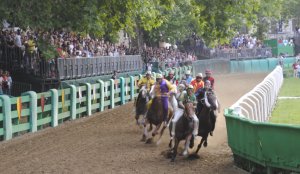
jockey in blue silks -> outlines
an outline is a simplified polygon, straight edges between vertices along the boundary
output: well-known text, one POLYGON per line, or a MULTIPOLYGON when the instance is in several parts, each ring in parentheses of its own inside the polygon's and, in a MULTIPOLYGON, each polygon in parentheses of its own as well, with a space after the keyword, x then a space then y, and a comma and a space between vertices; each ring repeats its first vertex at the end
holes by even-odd
POLYGON ((187 70, 185 74, 186 76, 186 84, 187 86, 190 85, 190 84, 193 79, 193 77, 191 75, 191 71, 189 70, 187 70))

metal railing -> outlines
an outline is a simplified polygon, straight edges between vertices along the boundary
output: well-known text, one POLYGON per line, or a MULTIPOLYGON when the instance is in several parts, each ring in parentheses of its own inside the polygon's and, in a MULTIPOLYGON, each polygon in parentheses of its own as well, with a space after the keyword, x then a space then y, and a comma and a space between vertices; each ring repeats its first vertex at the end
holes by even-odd
POLYGON ((71 58, 67 59, 59 58, 57 60, 57 65, 59 77, 62 80, 71 79, 75 79, 79 78, 97 76, 111 74, 115 71, 121 72, 121 73, 125 72, 138 71, 143 69, 143 62, 140 55, 132 55, 128 56, 113 57, 107 56, 88 58, 71 58))
POLYGON ((269 120, 269 117, 275 106, 277 99, 278 94, 283 82, 283 71, 281 66, 277 66, 265 79, 252 90, 240 98, 236 103, 231 106, 231 110, 232 108, 237 116, 238 115, 242 117, 245 117, 251 120, 260 122, 264 122, 269 120))
POLYGON ((13 72, 17 72, 16 71, 36 77, 44 79, 72 79, 110 74, 115 70, 119 72, 139 71, 143 69, 143 62, 140 55, 135 55, 114 57, 104 56, 100 57, 84 58, 69 58, 65 59, 61 58, 47 60, 43 59, 37 51, 30 52, 15 46, 0 45, 0 68, 13 72))
POLYGON ((239 49, 221 50, 217 50, 214 52, 212 52, 212 56, 213 58, 226 59, 241 59, 258 58, 263 58, 272 57, 272 52, 271 48, 254 48, 252 49, 239 49))

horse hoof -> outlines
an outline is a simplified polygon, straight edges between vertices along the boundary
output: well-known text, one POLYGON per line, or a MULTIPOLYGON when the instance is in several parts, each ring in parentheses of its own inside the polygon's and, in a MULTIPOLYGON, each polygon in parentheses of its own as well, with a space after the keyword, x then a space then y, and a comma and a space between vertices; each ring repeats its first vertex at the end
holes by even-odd
POLYGON ((188 151, 186 149, 182 154, 183 156, 187 156, 188 155, 188 151))
POLYGON ((208 142, 204 142, 203 146, 204 144, 204 147, 207 147, 208 144, 206 143, 208 142))
POLYGON ((145 143, 148 144, 152 144, 152 139, 150 138, 151 139, 147 139, 145 143))
POLYGON ((142 138, 143 139, 139 140, 143 142, 146 141, 146 136, 144 134, 142 138))
POLYGON ((156 142, 156 145, 159 145, 161 142, 161 140, 160 140, 156 142))

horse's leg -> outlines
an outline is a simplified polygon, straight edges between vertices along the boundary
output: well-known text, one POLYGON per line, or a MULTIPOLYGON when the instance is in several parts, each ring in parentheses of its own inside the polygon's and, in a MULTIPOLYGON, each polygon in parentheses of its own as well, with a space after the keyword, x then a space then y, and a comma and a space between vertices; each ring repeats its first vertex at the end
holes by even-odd
POLYGON ((136 114, 135 118, 136 120, 136 124, 139 125, 139 120, 138 122, 139 118, 139 115, 136 114))
POLYGON ((174 145, 172 157, 171 162, 174 162, 177 154, 177 149, 179 144, 179 140, 177 138, 173 138, 175 139, 175 145, 174 145))
POLYGON ((153 138, 157 133, 158 135, 158 131, 160 128, 162 123, 161 123, 157 125, 152 133, 153 138))
POLYGON ((197 154, 201 147, 203 143, 204 142, 208 139, 207 138, 208 135, 204 137, 203 136, 199 144, 195 153, 197 154))
POLYGON ((144 129, 143 136, 141 140, 142 141, 146 141, 146 140, 148 136, 147 125, 148 123, 147 118, 144 123, 144 129))
POLYGON ((189 135, 186 137, 185 148, 183 152, 183 156, 189 155, 188 154, 188 150, 190 143, 190 142, 192 135, 189 135))
POLYGON ((161 129, 159 138, 157 142, 157 145, 159 145, 161 141, 162 136, 166 127, 164 125, 162 129, 161 129))

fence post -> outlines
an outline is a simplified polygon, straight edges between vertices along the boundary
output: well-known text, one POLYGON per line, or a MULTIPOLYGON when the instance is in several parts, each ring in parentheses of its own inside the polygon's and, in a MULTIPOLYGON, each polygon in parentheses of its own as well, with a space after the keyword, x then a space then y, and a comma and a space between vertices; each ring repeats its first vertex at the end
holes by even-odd
POLYGON ((121 96, 120 94, 121 101, 121 105, 125 104, 125 81, 124 77, 120 77, 120 90, 121 96))
POLYGON ((135 78, 132 76, 130 76, 130 97, 131 101, 134 101, 135 88, 135 84, 134 86, 135 82, 135 78))
POLYGON ((2 103, 3 120, 4 137, 4 140, 8 140, 12 138, 12 128, 11 111, 11 103, 10 98, 6 95, 2 95, 1 94, 0 99, 2 103))
POLYGON ((114 87, 115 83, 114 85, 114 80, 112 79, 108 80, 110 81, 110 103, 111 109, 113 109, 115 105, 114 98, 114 94, 115 92, 114 87))
POLYGON ((70 95, 70 102, 71 100, 70 107, 71 119, 74 120, 76 119, 76 107, 77 97, 76 93, 77 95, 76 86, 74 85, 69 85, 71 94, 70 95))
POLYGON ((29 95, 30 99, 30 132, 36 132, 37 130, 37 94, 33 91, 27 91, 29 92, 22 93, 22 97, 23 96, 29 95))
POLYGON ((51 97, 51 115, 52 119, 51 123, 52 127, 56 127, 58 124, 58 91, 55 89, 50 89, 51 97))
POLYGON ((92 115, 91 112, 91 84, 89 83, 84 83, 84 84, 86 87, 86 96, 87 110, 87 114, 88 116, 92 115))
POLYGON ((100 85, 100 97, 99 108, 100 112, 104 111, 104 82, 101 80, 97 80, 97 81, 100 85))

